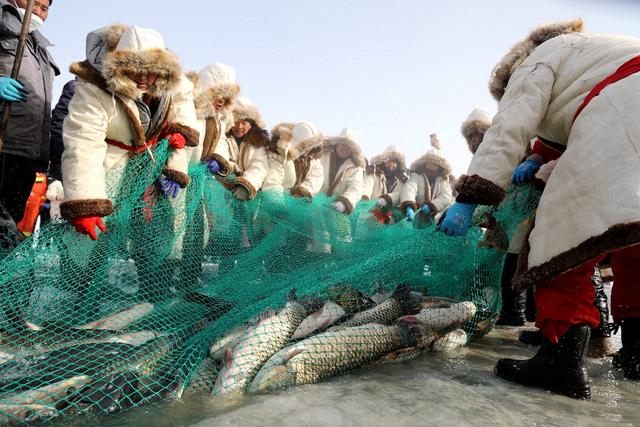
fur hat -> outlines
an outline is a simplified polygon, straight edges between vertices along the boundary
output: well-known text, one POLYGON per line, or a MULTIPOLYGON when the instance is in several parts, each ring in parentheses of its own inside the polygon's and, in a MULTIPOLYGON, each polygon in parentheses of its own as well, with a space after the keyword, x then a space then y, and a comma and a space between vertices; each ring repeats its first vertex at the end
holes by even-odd
POLYGON ((294 160, 309 153, 314 149, 322 146, 323 142, 322 135, 315 124, 311 122, 302 122, 297 124, 289 123, 280 123, 271 131, 272 141, 276 143, 278 152, 287 159, 294 160))
POLYGON ((232 111, 234 122, 239 120, 246 119, 250 119, 254 121, 258 127, 263 128, 267 128, 258 110, 252 102, 247 98, 239 97, 235 99, 232 111))
POLYGON ((397 170, 402 171, 406 170, 406 163, 405 156, 393 145, 388 146, 382 154, 377 156, 374 156, 371 160, 372 165, 378 166, 384 163, 389 160, 395 160, 398 164, 397 170))
POLYGON ((134 25, 126 30, 121 36, 115 49, 105 54, 102 63, 102 74, 109 90, 132 99, 138 99, 142 97, 143 91, 138 89, 135 82, 126 76, 126 72, 135 73, 143 73, 148 72, 157 73, 157 79, 147 92, 154 96, 159 96, 172 90, 181 79, 181 68, 176 56, 165 48, 164 41, 160 33, 154 30, 142 28, 134 25))
POLYGON ((219 63, 213 63, 203 68, 199 73, 191 72, 187 73, 187 77, 195 84, 195 105, 198 118, 205 118, 215 116, 215 109, 213 105, 216 99, 223 98, 225 102, 224 110, 229 110, 240 91, 240 86, 235 83, 236 77, 235 70, 231 67, 227 65, 219 63))
POLYGON ((560 35, 578 32, 582 32, 584 25, 583 20, 579 18, 562 22, 546 24, 534 29, 527 38, 519 42, 515 45, 510 50, 493 69, 489 85, 490 94, 499 102, 503 96, 511 76, 515 70, 529 55, 534 49, 546 41, 560 35))
POLYGON ((487 110, 480 108, 475 108, 469 115, 466 120, 462 123, 461 132, 465 139, 468 145, 470 150, 472 149, 470 138, 475 134, 483 134, 490 128, 492 121, 492 115, 487 110))
POLYGON ((352 153, 351 157, 355 165, 359 167, 365 167, 365 159, 362 153, 359 141, 359 137, 357 131, 347 127, 345 127, 338 136, 325 139, 323 145, 325 149, 332 149, 339 144, 343 144, 348 146, 352 153))
POLYGON ((431 148, 422 156, 412 163, 410 168, 411 172, 424 173, 425 171, 424 166, 429 163, 435 164, 441 167, 441 176, 447 177, 448 175, 452 174, 452 167, 444 156, 441 150, 440 142, 434 134, 431 137, 431 148))

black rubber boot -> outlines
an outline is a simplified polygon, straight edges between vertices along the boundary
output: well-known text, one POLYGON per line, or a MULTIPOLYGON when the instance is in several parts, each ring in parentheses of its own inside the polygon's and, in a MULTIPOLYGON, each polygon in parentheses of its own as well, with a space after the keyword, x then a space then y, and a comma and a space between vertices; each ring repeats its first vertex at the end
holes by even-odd
POLYGON ((496 325, 511 326, 523 326, 526 320, 524 312, 525 310, 526 296, 526 292, 518 292, 512 289, 511 285, 511 281, 516 270, 517 266, 518 254, 507 254, 505 260, 501 281, 502 308, 499 317, 496 322, 496 325))
POLYGON ((590 385, 584 361, 588 346, 590 334, 590 327, 586 325, 573 325, 560 339, 558 344, 553 344, 544 337, 540 348, 533 358, 526 360, 500 359, 495 366, 495 374, 499 377, 509 381, 527 386, 540 387, 556 393, 583 400, 590 399, 590 385))
POLYGON ((528 345, 538 346, 542 344, 543 336, 541 330, 538 329, 534 330, 521 330, 518 334, 518 340, 528 345))
POLYGON ((634 380, 640 380, 640 318, 628 318, 621 321, 622 339, 622 347, 613 357, 613 366, 623 371, 625 377, 634 380))
POLYGON ((596 266, 592 280, 596 296, 595 297, 594 304, 600 314, 600 323, 598 327, 592 330, 592 337, 597 338, 610 337, 609 320, 609 310, 607 301, 607 297, 604 290, 604 284, 601 278, 599 267, 596 266))

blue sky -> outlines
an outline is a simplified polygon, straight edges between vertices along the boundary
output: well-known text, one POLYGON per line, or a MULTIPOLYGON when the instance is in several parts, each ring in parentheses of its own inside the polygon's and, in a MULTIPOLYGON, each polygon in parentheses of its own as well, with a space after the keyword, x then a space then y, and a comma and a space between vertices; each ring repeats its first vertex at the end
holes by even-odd
POLYGON ((486 89, 491 69, 508 49, 538 24, 581 16, 588 31, 625 34, 640 37, 640 2, 619 0, 558 0, 514 1, 350 0, 294 1, 274 0, 214 1, 56 0, 42 32, 55 44, 51 51, 64 72, 55 83, 55 100, 64 83, 72 77, 66 70, 71 62, 84 59, 85 36, 89 31, 115 22, 157 29, 164 35, 166 46, 177 53, 185 70, 198 70, 210 62, 223 62, 235 68, 242 93, 259 107, 269 128, 282 121, 314 121, 325 135, 338 134, 344 125, 358 130, 364 153, 369 157, 394 144, 405 153, 410 163, 428 148, 428 134, 437 133, 457 176, 465 172, 471 157, 458 128, 473 108, 481 106, 495 113, 497 106, 486 89))

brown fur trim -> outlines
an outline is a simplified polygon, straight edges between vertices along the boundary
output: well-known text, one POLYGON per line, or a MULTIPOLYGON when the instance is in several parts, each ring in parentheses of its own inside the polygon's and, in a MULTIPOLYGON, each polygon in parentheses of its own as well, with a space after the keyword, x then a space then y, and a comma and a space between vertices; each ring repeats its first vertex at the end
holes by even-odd
POLYGON ((107 88, 106 82, 102 76, 89 62, 85 60, 86 61, 76 62, 72 63, 69 68, 69 72, 92 84, 109 93, 111 93, 107 88))
POLYGON ((584 28, 584 24, 581 18, 571 20, 543 25, 533 30, 526 39, 519 42, 515 45, 510 50, 493 69, 489 85, 490 94, 499 102, 504 94, 510 78, 515 70, 530 54, 534 49, 546 41, 558 36, 571 33, 582 32, 584 28))
POLYGON ((258 110, 255 106, 251 105, 240 105, 236 103, 233 107, 232 111, 234 122, 240 120, 246 119, 250 119, 254 121, 260 128, 267 128, 258 110))
MULTIPOLYGON (((217 173, 218 176, 224 177, 228 176, 232 171, 233 173, 233 168, 230 162, 222 156, 214 152, 209 158, 217 161, 220 167, 220 169, 217 173)), ((208 159, 202 159, 205 160, 210 160, 208 159)))
POLYGON ((292 129, 296 126, 292 123, 280 123, 271 130, 271 145, 276 152, 283 156, 288 148, 292 138, 292 129))
POLYGON ((111 200, 107 199, 84 199, 80 200, 65 201, 60 206, 62 218, 70 219, 85 216, 97 216, 104 217, 110 215, 114 210, 111 200))
POLYGON ((452 173, 452 168, 449 162, 443 157, 438 156, 431 153, 427 153, 416 160, 412 163, 410 169, 411 172, 415 172, 421 174, 426 174, 425 164, 432 163, 437 165, 441 167, 440 176, 446 177, 452 173))
POLYGON ((192 147, 198 146, 199 142, 199 132, 189 126, 178 123, 171 123, 167 129, 167 133, 180 133, 186 140, 186 145, 192 147))
POLYGON ((523 290, 532 285, 545 282, 567 271, 577 267, 587 261, 595 259, 610 252, 632 246, 640 243, 640 221, 630 223, 614 225, 600 235, 591 237, 573 248, 554 257, 541 265, 528 269, 525 273, 515 277, 512 282, 514 289, 523 290))
POLYGON ((221 129, 221 124, 214 116, 209 118, 205 119, 205 134, 203 140, 203 148, 201 158, 202 161, 212 160, 216 149, 219 142, 221 129))
POLYGON ((390 195, 388 194, 383 194, 380 198, 384 199, 385 200, 387 204, 386 204, 385 208, 391 209, 393 206, 393 201, 390 195))
POLYGON ((354 208, 354 207, 350 201, 346 198, 342 196, 338 196, 335 200, 335 202, 340 202, 344 204, 345 208, 346 208, 344 213, 348 215, 349 215, 353 212, 354 208))
POLYGON ((307 155, 312 151, 322 146, 323 142, 323 137, 321 134, 316 137, 307 139, 300 142, 295 146, 289 148, 288 155, 288 159, 294 160, 307 155))
POLYGON ((290 190, 292 196, 295 197, 311 198, 313 197, 311 193, 303 186, 301 185, 297 185, 290 190))
POLYGON ((470 176, 466 175, 462 175, 458 180, 456 185, 456 189, 461 195, 472 196, 478 204, 489 205, 498 205, 504 198, 506 194, 502 188, 490 181, 475 174, 470 176))
POLYGON ((395 160, 398 164, 397 170, 406 170, 406 163, 405 156, 401 152, 397 151, 393 151, 389 153, 385 153, 375 156, 371 160, 371 164, 379 168, 382 164, 389 160, 395 160))
POLYGON ((414 211, 414 213, 417 209, 417 206, 415 202, 416 201, 405 201, 400 204, 400 209, 405 215, 406 213, 406 209, 407 207, 411 207, 414 211))
POLYGON ((182 73, 177 57, 170 50, 157 48, 139 52, 126 50, 118 50, 105 54, 102 73, 109 89, 113 92, 132 99, 140 99, 143 92, 137 88, 135 82, 124 74, 128 72, 136 73, 153 72, 159 74, 156 81, 146 93, 154 97, 158 97, 172 90, 180 81, 182 73))
POLYGON ((166 167, 163 168, 163 173, 168 179, 178 183, 181 188, 185 188, 189 185, 191 180, 188 175, 182 172, 166 167))
POLYGON ((438 214, 441 211, 430 201, 426 201, 422 204, 429 206, 430 210, 430 215, 434 216, 438 214))
POLYGON ((240 92, 240 85, 233 83, 226 83, 224 84, 214 85, 197 92, 195 99, 195 107, 198 118, 204 118, 213 117, 216 113, 213 103, 219 98, 223 98, 225 102, 223 110, 229 111, 240 92))
POLYGON ((249 195, 249 199, 251 199, 255 198, 257 193, 257 189, 248 181, 244 178, 240 177, 238 177, 235 182, 236 185, 239 185, 243 187, 248 191, 249 195))

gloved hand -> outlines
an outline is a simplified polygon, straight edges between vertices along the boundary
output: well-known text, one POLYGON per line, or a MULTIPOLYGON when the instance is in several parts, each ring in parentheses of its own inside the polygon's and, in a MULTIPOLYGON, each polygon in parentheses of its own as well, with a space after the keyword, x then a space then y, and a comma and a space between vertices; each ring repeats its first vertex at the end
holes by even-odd
POLYGON ((209 169, 209 170, 211 174, 215 174, 219 172, 220 168, 220 167, 219 163, 215 160, 207 160, 209 161, 205 161, 205 163, 209 169))
POLYGON ((339 201, 336 201, 332 203, 331 207, 338 212, 343 213, 345 213, 346 209, 346 207, 343 202, 339 201))
POLYGON ((103 233, 107 231, 105 224, 103 222, 101 217, 97 216, 81 216, 70 219, 70 221, 74 226, 76 230, 80 233, 89 235, 92 240, 98 240, 98 237, 95 230, 96 225, 103 233))
POLYGON ((415 216, 415 212, 413 208, 411 207, 407 207, 406 210, 406 220, 410 222, 414 220, 415 216))
POLYGON ((62 201, 64 198, 64 190, 62 184, 59 180, 56 180, 47 186, 47 191, 46 189, 45 197, 50 201, 62 201))
POLYGON ((425 215, 429 215, 431 213, 431 209, 430 208, 427 204, 423 204, 420 209, 419 212, 425 215))
POLYGON ((456 202, 444 211, 437 225, 437 230, 451 236, 463 236, 467 234, 472 217, 474 212, 477 207, 477 204, 471 204, 456 202))
POLYGON ((174 149, 183 149, 186 145, 186 140, 182 134, 175 132, 168 135, 168 146, 174 149))
POLYGON ((378 206, 380 206, 382 208, 387 207, 387 200, 384 198, 379 198, 377 204, 378 202, 378 206))
POLYGON ((249 200, 249 191, 244 187, 240 185, 236 185, 232 190, 234 197, 238 200, 244 201, 249 200))
POLYGON ((521 184, 531 180, 542 164, 541 162, 531 159, 529 159, 519 165, 514 171, 512 175, 512 184, 521 184))
POLYGON ((176 198, 178 196, 180 189, 180 185, 175 181, 168 179, 164 174, 157 182, 161 192, 163 192, 166 197, 176 198))
POLYGON ((26 96, 25 91, 23 84, 16 80, 9 77, 4 76, 0 78, 0 98, 4 101, 17 102, 26 100, 26 96))

